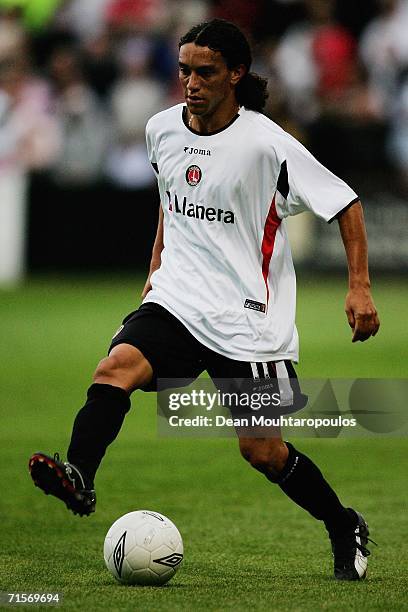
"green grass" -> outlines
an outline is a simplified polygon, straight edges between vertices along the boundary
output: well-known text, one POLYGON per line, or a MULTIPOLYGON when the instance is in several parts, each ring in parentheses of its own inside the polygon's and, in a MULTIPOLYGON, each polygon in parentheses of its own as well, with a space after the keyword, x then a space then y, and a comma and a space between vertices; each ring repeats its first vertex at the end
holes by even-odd
MULTIPOLYGON (((59 591, 64 594, 62 609, 151 611, 172 610, 360 610, 406 610, 406 493, 406 440, 385 438, 354 440, 296 440, 296 445, 315 459, 346 504, 352 504, 366 513, 379 547, 374 548, 366 583, 336 583, 331 576, 331 554, 323 526, 286 499, 280 491, 240 459, 235 440, 156 439, 155 395, 138 392, 133 397, 133 408, 116 443, 110 449, 97 478, 98 506, 94 517, 80 519, 70 514, 58 500, 43 496, 31 483, 27 469, 28 456, 35 450, 64 451, 68 442, 72 420, 82 401, 95 364, 105 353, 109 340, 125 314, 138 304, 142 280, 35 279, 18 290, 0 292, 0 405, 2 426, 0 443, 1 487, 0 512, 2 527, 0 554, 0 590, 34 592, 59 591), (131 588, 118 585, 104 567, 102 551, 104 536, 112 522, 127 511, 140 508, 154 509, 171 517, 184 535, 185 563, 168 586, 157 588, 131 588)), ((408 334, 400 319, 408 307, 408 290, 396 281, 378 281, 374 295, 382 318, 382 328, 376 339, 353 346, 343 310, 344 284, 317 280, 300 282, 298 325, 302 343, 299 374, 314 377, 407 377, 406 351, 408 334)))

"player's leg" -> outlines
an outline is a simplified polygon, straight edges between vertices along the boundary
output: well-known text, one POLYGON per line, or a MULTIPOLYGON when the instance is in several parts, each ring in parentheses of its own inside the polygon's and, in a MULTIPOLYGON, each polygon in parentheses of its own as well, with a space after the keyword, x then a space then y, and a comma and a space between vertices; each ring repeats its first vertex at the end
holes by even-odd
POLYGON ((61 461, 57 452, 53 458, 42 453, 35 453, 30 459, 29 466, 31 475, 36 485, 47 493, 59 498, 76 514, 87 515, 95 511, 96 499, 94 488, 94 477, 107 448, 118 435, 126 414, 130 408, 130 393, 135 389, 149 384, 153 375, 152 366, 138 348, 128 344, 119 344, 113 348, 108 357, 100 362, 94 374, 93 383, 88 390, 86 403, 80 410, 75 419, 66 462, 61 461))
MULTIPOLYGON (((331 539, 335 560, 335 576, 340 579, 354 580, 364 577, 366 569, 368 552, 366 548, 368 533, 368 528, 363 518, 352 509, 344 507, 333 489, 311 459, 299 451, 291 444, 283 441, 278 427, 248 427, 236 427, 241 455, 256 469, 265 475, 270 482, 277 484, 289 498, 317 519, 323 521, 331 539)), ((276 416, 290 412, 297 406, 304 406, 303 399, 293 366, 290 362, 268 363, 250 363, 234 361, 218 355, 212 357, 208 370, 216 385, 236 380, 239 388, 251 393, 265 392, 268 386, 273 390, 278 386, 281 398, 288 400, 288 406, 269 409, 269 416, 276 416)), ((251 423, 250 410, 246 415, 251 423)), ((239 406, 234 408, 239 416, 239 406)))
POLYGON ((310 458, 296 449, 292 444, 286 443, 274 433, 272 438, 252 438, 239 437, 240 453, 256 469, 262 473, 272 482, 278 484, 281 489, 290 499, 310 513, 313 517, 324 522, 330 536, 334 558, 334 574, 337 579, 346 580, 357 580, 365 577, 369 552, 366 548, 369 534, 368 527, 362 515, 350 508, 344 507, 333 489, 323 476, 319 469, 310 458))
POLYGON ((107 448, 118 435, 126 414, 130 408, 130 394, 137 388, 147 391, 156 390, 157 377, 170 378, 176 375, 181 378, 192 379, 199 375, 203 368, 198 354, 196 341, 181 323, 161 307, 155 304, 146 304, 127 317, 112 341, 108 356, 100 362, 94 375, 94 381, 88 390, 86 402, 75 418, 68 454, 68 462, 61 462, 57 456, 53 458, 38 452, 31 457, 29 465, 34 482, 45 491, 63 500, 70 509, 82 515, 92 513, 95 507, 95 494, 93 488, 94 477, 107 448))
POLYGON ((324 478, 321 472, 311 459, 299 451, 291 444, 282 440, 275 430, 272 437, 267 438, 245 437, 239 437, 240 452, 250 465, 265 475, 271 483, 276 483, 288 497, 298 505, 306 510, 315 518, 324 522, 328 532, 345 531, 355 526, 356 520, 355 515, 342 505, 337 495, 324 478))
POLYGON ((95 475, 108 446, 114 441, 120 430, 126 415, 130 408, 130 395, 134 390, 145 387, 151 382, 153 375, 153 370, 152 366, 139 349, 127 343, 114 345, 108 356, 99 363, 93 377, 93 383, 88 390, 86 403, 76 416, 67 455, 68 461, 79 468, 92 489, 95 475))

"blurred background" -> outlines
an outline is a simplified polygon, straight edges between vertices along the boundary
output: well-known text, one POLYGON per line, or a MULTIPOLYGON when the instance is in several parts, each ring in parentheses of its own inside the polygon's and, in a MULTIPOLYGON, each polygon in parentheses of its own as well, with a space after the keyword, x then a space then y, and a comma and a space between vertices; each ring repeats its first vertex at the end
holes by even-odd
MULTIPOLYGON (((369 236, 371 265, 377 271, 402 272, 408 261, 408 0, 253 0, 0 0, 0 285, 13 284, 32 272, 143 270, 147 268, 157 219, 158 199, 155 181, 145 150, 144 129, 149 116, 181 100, 177 77, 177 41, 193 24, 215 16, 233 20, 249 35, 254 53, 253 70, 270 79, 266 114, 306 145, 324 165, 350 183, 364 201, 369 236)), ((329 227, 306 214, 289 222, 296 264, 312 269, 344 269, 345 261, 336 223, 329 227)))
POLYGON ((234 439, 196 440, 164 439, 156 435, 156 395, 137 391, 120 438, 110 449, 97 479, 98 511, 91 521, 80 523, 59 502, 39 494, 28 475, 27 459, 36 450, 65 455, 74 416, 81 405, 95 365, 105 352, 123 317, 139 305, 158 216, 158 193, 145 149, 144 126, 150 115, 181 100, 177 79, 177 41, 194 23, 219 15, 240 24, 250 38, 254 54, 253 70, 269 78, 268 115, 305 144, 329 168, 351 184, 363 200, 369 239, 373 294, 383 324, 377 337, 365 343, 353 343, 343 308, 348 275, 337 223, 328 225, 305 213, 288 221, 298 273, 298 329, 302 340, 298 376, 305 378, 407 378, 408 331, 404 316, 408 309, 408 235, 408 0, 0 0, 0 464, 4 466, 0 510, 3 532, 0 560, 0 589, 26 592, 63 591, 69 608, 135 610, 135 593, 117 589, 104 572, 101 545, 109 525, 124 512, 145 507, 165 513, 181 528, 188 553, 179 588, 137 594, 140 609, 213 609, 260 610, 287 610, 406 609, 406 581, 401 544, 406 533, 406 469, 407 441, 378 434, 376 439, 299 440, 299 449, 311 455, 346 503, 366 511, 380 552, 372 556, 373 580, 363 589, 335 589, 327 577, 332 569, 324 528, 287 500, 263 478, 241 464, 234 439))

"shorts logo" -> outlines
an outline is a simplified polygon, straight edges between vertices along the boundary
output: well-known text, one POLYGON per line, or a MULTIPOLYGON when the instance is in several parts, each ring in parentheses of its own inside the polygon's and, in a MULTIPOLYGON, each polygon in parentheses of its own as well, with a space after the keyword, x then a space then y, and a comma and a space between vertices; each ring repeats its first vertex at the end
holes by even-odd
POLYGON ((187 168, 185 176, 187 183, 191 186, 196 186, 200 182, 202 177, 202 173, 201 169, 197 166, 196 165, 192 165, 187 168))
POLYGON ((255 301, 250 299, 246 299, 245 301, 244 308, 246 308, 260 312, 265 313, 266 311, 266 304, 255 301))

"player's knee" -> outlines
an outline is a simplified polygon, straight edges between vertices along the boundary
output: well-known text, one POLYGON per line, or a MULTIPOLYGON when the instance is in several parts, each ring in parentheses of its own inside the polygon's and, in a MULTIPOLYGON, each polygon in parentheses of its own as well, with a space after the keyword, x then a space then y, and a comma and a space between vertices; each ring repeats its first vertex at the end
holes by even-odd
POLYGON ((100 361, 95 371, 93 378, 94 382, 98 382, 98 379, 103 378, 109 377, 113 377, 117 371, 119 367, 119 360, 113 356, 108 356, 100 361))
POLYGON ((122 345, 113 348, 109 356, 101 360, 96 369, 93 379, 94 383, 109 384, 120 387, 129 392, 130 392, 150 382, 153 372, 150 364, 139 350, 131 346, 122 345))
POLYGON ((252 442, 240 444, 240 450, 242 455, 250 464, 254 468, 267 476, 271 480, 278 480, 280 472, 282 471, 286 463, 288 455, 288 450, 283 441, 267 441, 270 443, 258 442, 256 439, 252 442))
POLYGON ((110 355, 100 361, 95 371, 93 378, 93 383, 104 384, 108 384, 122 388, 127 391, 131 390, 127 382, 128 376, 126 376, 126 370, 124 370, 123 365, 118 357, 110 355))

